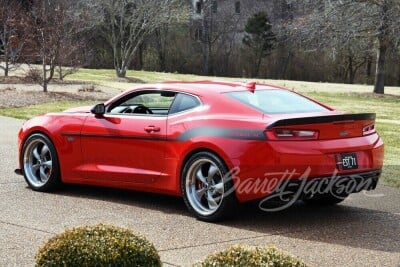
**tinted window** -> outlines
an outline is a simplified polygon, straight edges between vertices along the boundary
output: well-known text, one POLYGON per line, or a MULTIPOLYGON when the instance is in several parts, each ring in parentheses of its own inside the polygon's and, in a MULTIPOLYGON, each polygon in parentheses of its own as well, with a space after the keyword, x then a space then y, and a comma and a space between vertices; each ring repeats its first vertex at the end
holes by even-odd
POLYGON ((108 108, 108 112, 112 114, 129 114, 166 115, 169 113, 169 109, 175 97, 176 93, 172 92, 164 91, 146 91, 142 92, 136 92, 126 96, 118 100, 112 104, 108 108))
POLYGON ((180 112, 194 108, 200 105, 200 102, 196 97, 189 95, 179 93, 176 97, 170 109, 170 114, 172 114, 180 112))
POLYGON ((293 113, 314 112, 327 111, 326 108, 306 98, 292 92, 283 90, 275 90, 264 90, 256 91, 252 93, 248 91, 235 92, 227 93, 230 97, 243 103, 249 106, 257 109, 267 114, 280 113, 293 113))
POLYGON ((148 93, 137 95, 127 100, 121 104, 122 106, 137 105, 141 104, 147 106, 145 107, 154 108, 168 108, 171 104, 174 98, 174 96, 173 95, 169 96, 165 96, 163 95, 159 92, 155 93, 148 93))

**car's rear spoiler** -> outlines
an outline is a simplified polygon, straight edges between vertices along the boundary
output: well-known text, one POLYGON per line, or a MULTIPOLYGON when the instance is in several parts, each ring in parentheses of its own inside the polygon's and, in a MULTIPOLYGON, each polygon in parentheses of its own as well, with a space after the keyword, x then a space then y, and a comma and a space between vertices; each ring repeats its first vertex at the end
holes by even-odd
POLYGON ((278 120, 269 125, 268 125, 267 129, 271 129, 275 127, 285 126, 298 125, 312 124, 323 123, 336 122, 338 123, 348 121, 371 120, 375 120, 377 114, 373 113, 359 113, 357 114, 350 114, 332 115, 312 117, 308 117, 294 118, 278 120))

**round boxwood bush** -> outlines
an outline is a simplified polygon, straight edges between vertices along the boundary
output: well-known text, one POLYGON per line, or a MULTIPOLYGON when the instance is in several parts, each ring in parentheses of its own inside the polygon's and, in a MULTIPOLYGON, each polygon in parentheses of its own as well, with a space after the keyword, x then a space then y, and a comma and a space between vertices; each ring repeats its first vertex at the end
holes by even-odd
POLYGON ((114 266, 161 266, 161 261, 157 251, 153 245, 144 237, 133 233, 131 230, 109 225, 101 224, 93 226, 83 226, 71 229, 51 238, 39 250, 35 257, 37 266, 105 266, 109 267, 114 266))
POLYGON ((300 260, 273 246, 266 247, 252 246, 242 246, 236 245, 219 252, 209 255, 205 260, 194 265, 196 267, 231 267, 236 266, 259 267, 263 266, 276 267, 306 267, 307 265, 300 260))

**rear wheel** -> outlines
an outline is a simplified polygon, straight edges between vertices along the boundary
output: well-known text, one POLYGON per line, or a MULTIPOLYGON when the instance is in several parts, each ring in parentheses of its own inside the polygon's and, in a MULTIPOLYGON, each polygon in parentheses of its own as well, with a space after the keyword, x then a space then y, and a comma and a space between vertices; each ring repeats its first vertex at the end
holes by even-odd
POLYGON ((220 158, 213 154, 208 152, 198 152, 190 157, 183 169, 181 181, 181 187, 185 203, 190 211, 199 219, 205 221, 217 221, 225 218, 232 214, 233 209, 237 204, 236 198, 234 193, 232 180, 229 175, 229 171, 220 158))
POLYGON ((22 152, 22 164, 24 177, 31 189, 38 191, 49 191, 54 189, 61 184, 58 159, 55 147, 48 137, 42 134, 33 134, 25 141, 22 152))
POLYGON ((347 198, 348 194, 339 195, 325 194, 324 195, 320 195, 309 199, 304 199, 303 201, 308 204, 312 205, 325 206, 335 205, 342 202, 343 201, 347 198))

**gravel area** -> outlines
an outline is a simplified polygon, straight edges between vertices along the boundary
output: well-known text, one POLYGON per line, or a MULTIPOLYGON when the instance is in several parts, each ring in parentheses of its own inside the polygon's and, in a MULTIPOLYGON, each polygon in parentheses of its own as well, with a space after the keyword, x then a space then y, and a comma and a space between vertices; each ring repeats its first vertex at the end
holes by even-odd
POLYGON ((0 84, 0 108, 19 107, 58 101, 65 101, 69 100, 74 101, 80 100, 93 101, 99 100, 102 101, 106 100, 121 92, 121 90, 117 89, 99 86, 95 86, 86 84, 51 84, 49 87, 49 92, 44 93, 39 85, 33 84, 18 84, 11 83, 7 84, 0 84))

